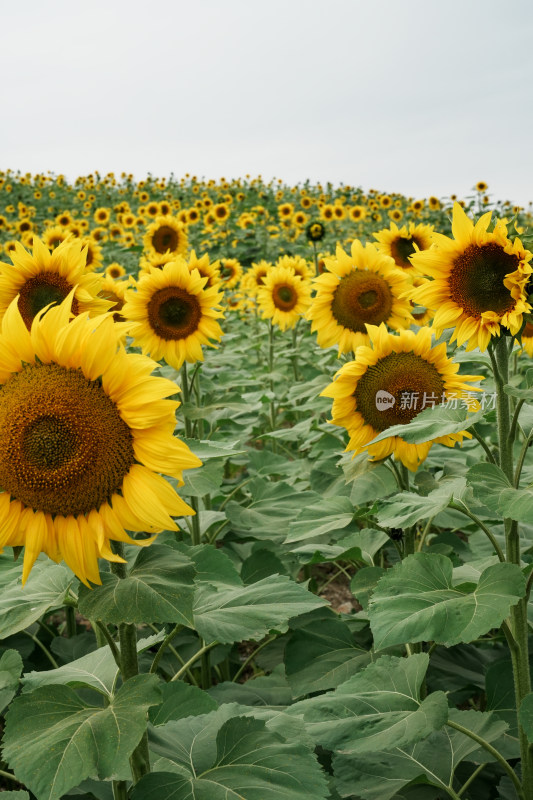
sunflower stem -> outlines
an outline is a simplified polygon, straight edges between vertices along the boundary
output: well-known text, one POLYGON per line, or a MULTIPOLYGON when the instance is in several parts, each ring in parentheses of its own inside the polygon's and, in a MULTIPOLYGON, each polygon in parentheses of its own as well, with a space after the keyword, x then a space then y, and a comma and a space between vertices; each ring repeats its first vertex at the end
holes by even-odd
POLYGON ((66 605, 65 608, 66 622, 67 634, 69 639, 76 636, 77 631, 76 614, 76 610, 74 606, 70 605, 66 605))
MULTIPOLYGON (((185 360, 181 368, 181 386, 183 397, 183 405, 188 405, 190 398, 189 387, 187 373, 187 364, 185 360)), ((188 417, 186 412, 184 409, 184 420, 185 436, 188 438, 192 438, 192 426, 191 421, 188 417)))
MULTIPOLYGON (((120 670, 123 682, 139 674, 137 651, 137 633, 135 624, 121 622, 118 627, 120 651, 120 670)), ((150 771, 150 767, 147 732, 145 731, 142 738, 130 758, 130 765, 134 784, 150 771)), ((112 572, 121 580, 127 578, 127 565, 123 563, 110 562, 112 572)), ((113 540, 113 549, 116 555, 125 558, 124 544, 113 540)))
POLYGON ((298 360, 298 356, 297 352, 298 342, 297 327, 298 323, 292 328, 292 341, 294 353, 291 360, 292 362, 294 377, 296 382, 299 382, 300 378, 299 375, 298 360))
MULTIPOLYGON (((500 467, 512 485, 514 476, 512 424, 510 413, 510 398, 503 390, 509 379, 509 366, 510 350, 506 337, 500 336, 489 351, 493 368, 497 399, 498 434, 500 467)), ((514 683, 516 707, 518 712, 524 697, 531 692, 531 681, 528 652, 528 642, 529 630, 527 616, 527 598, 522 598, 510 611, 510 629, 517 647, 510 647, 514 683)), ((518 718, 518 736, 520 744, 522 772, 522 796, 527 800, 533 800, 533 753, 529 745, 528 738, 518 718)), ((507 517, 504 521, 506 547, 506 561, 520 566, 521 559, 518 523, 507 517)))
MULTIPOLYGON (((272 374, 273 373, 274 357, 274 338, 275 330, 271 320, 269 322, 269 337, 268 360, 269 382, 269 387, 272 394, 274 393, 274 382, 272 374)), ((271 400, 269 405, 270 411, 270 419, 272 432, 275 430, 276 422, 276 416, 274 400, 271 400)))

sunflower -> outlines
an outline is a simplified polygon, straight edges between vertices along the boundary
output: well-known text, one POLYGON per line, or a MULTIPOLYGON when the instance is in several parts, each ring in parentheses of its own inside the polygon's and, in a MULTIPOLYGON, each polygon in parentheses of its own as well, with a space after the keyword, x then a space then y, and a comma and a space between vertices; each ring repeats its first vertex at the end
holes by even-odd
POLYGON ((372 234, 377 241, 376 247, 383 253, 393 258, 398 267, 412 273, 416 271, 410 259, 415 252, 428 249, 431 245, 432 239, 433 226, 422 224, 415 225, 413 221, 399 229, 395 223, 391 222, 390 228, 372 234))
POLYGON ((367 214, 367 210, 365 206, 359 205, 355 205, 350 207, 348 213, 349 217, 352 221, 359 222, 365 219, 367 214))
POLYGON ((113 280, 121 278, 126 275, 126 271, 124 267, 120 263, 116 262, 112 262, 106 267, 105 271, 105 275, 113 280))
POLYGON ((209 288, 216 286, 220 288, 221 278, 219 268, 219 262, 217 261, 210 262, 209 256, 207 253, 200 257, 200 258, 196 256, 195 250, 191 250, 187 263, 188 268, 190 272, 196 269, 202 278, 208 278, 204 288, 209 288))
POLYGON ((170 253, 174 255, 185 255, 187 251, 187 235, 185 226, 174 217, 169 215, 167 216, 158 216, 154 222, 148 227, 144 237, 144 244, 148 254, 160 254, 170 253))
POLYGON ((256 263, 252 263, 251 267, 246 274, 247 284, 250 294, 255 296, 259 287, 263 286, 268 272, 272 267, 272 264, 264 260, 262 260, 256 263))
POLYGON ((308 240, 312 242, 316 242, 320 241, 324 238, 325 234, 325 226, 320 222, 315 220, 309 223, 306 229, 306 235, 308 240))
POLYGON ((58 225, 49 227, 44 230, 42 236, 42 240, 46 247, 51 250, 55 248, 69 237, 70 235, 69 231, 63 227, 58 225))
POLYGON ((112 311, 114 322, 125 322, 121 312, 126 299, 126 291, 135 286, 135 280, 131 277, 121 280, 111 276, 109 273, 103 279, 100 291, 99 296, 112 303, 112 311))
POLYGON ((90 237, 83 237, 81 240, 82 245, 86 251, 86 267, 92 271, 97 270, 101 267, 103 260, 102 248, 90 237))
POLYGON ((309 281, 297 276, 292 267, 279 264, 269 270, 264 280, 264 284, 258 287, 257 294, 258 307, 263 319, 271 319, 273 325, 277 325, 284 331, 294 326, 301 316, 305 314, 311 302, 311 285, 309 281))
POLYGON ((401 329, 413 323, 409 300, 400 299, 400 295, 408 292, 410 285, 406 277, 395 265, 392 259, 378 252, 372 244, 363 245, 357 240, 352 243, 350 256, 338 245, 335 259, 325 259, 327 271, 318 276, 314 282, 317 292, 307 315, 312 322, 312 332, 317 331, 317 342, 323 349, 338 344, 340 354, 355 350, 358 346, 368 344, 366 324, 379 324, 384 321, 390 328, 401 329))
POLYGON ((310 280, 315 274, 314 266, 312 267, 302 256, 288 256, 286 255, 279 258, 274 266, 281 266, 291 268, 293 269, 296 276, 301 278, 304 280, 310 280))
POLYGON ((374 444, 369 443, 379 434, 394 425, 408 423, 422 410, 447 402, 455 402, 468 397, 470 408, 478 405, 467 392, 480 391, 470 384, 481 376, 457 375, 459 366, 446 355, 446 343, 431 347, 431 330, 425 326, 416 333, 405 330, 395 334, 387 332, 386 325, 376 326, 368 325, 367 330, 371 346, 362 346, 356 351, 355 360, 347 363, 339 370, 334 381, 320 394, 333 399, 331 423, 347 429, 350 439, 346 451, 354 451, 354 456, 366 450, 371 460, 383 459, 392 454, 413 472, 427 456, 433 443, 440 443, 452 447, 470 433, 464 432, 434 438, 430 441, 413 445, 395 435, 374 444))
POLYGON ((232 289, 237 286, 243 273, 243 269, 242 266, 238 260, 233 258, 227 258, 225 259, 221 259, 221 264, 220 271, 221 279, 225 289, 232 289))
POLYGON ((533 270, 529 262, 533 255, 522 247, 521 239, 510 240, 507 235, 507 228, 503 220, 497 221, 492 232, 488 232, 492 212, 485 213, 474 226, 459 204, 454 203, 452 230, 455 239, 439 234, 433 234, 435 246, 424 252, 416 253, 411 260, 420 273, 426 274, 435 280, 413 291, 411 299, 429 308, 437 309, 433 323, 437 337, 444 328, 455 327, 451 341, 457 340, 458 346, 467 343, 467 351, 475 348, 486 349, 492 336, 498 336, 502 325, 509 329, 512 334, 518 333, 522 324, 522 315, 531 310, 527 297, 526 286, 533 270))
POLYGON ((51 303, 60 303, 75 288, 72 310, 75 315, 87 311, 93 316, 106 312, 110 305, 97 297, 102 278, 86 268, 86 250, 79 241, 65 241, 50 252, 39 239, 35 237, 32 256, 21 244, 17 243, 14 251, 10 255, 13 264, 0 263, 0 320, 13 300, 18 294, 18 308, 29 330, 36 314, 51 303))
POLYGON ((38 554, 44 552, 56 562, 64 560, 82 582, 100 584, 98 558, 122 562, 110 549, 110 539, 140 545, 150 544, 151 539, 132 540, 125 530, 155 532, 178 528, 171 517, 193 513, 159 472, 182 480, 182 470, 201 465, 185 444, 173 437, 176 403, 163 398, 176 393, 175 383, 151 375, 155 362, 137 354, 127 354, 119 345, 115 325, 108 314, 93 321, 84 313, 69 322, 74 291, 59 305, 37 316, 29 333, 14 299, 2 320, 0 339, 0 546, 25 546, 22 580, 26 580, 38 554))
POLYGON ((111 213, 109 208, 101 207, 96 209, 93 215, 93 219, 97 224, 99 226, 107 225, 108 221, 109 223, 111 213))
POLYGON ((195 269, 190 271, 184 258, 178 258, 159 269, 154 269, 138 281, 136 292, 128 292, 121 315, 130 322, 129 333, 133 338, 136 346, 142 347, 144 353, 148 353, 156 360, 163 359, 177 370, 185 361, 192 363, 203 359, 202 345, 216 346, 211 341, 219 341, 223 333, 216 319, 222 317, 219 304, 222 296, 215 287, 204 288, 207 280, 195 269))

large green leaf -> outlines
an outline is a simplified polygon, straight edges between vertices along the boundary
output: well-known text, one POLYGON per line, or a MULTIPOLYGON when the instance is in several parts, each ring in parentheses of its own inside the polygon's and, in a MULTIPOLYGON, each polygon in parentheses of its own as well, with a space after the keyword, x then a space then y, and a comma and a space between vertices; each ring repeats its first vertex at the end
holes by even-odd
POLYGON ((303 508, 320 503, 322 497, 318 493, 309 491, 301 492, 296 492, 293 487, 282 481, 273 483, 257 478, 250 482, 247 487, 253 499, 247 508, 232 500, 227 504, 226 511, 229 520, 236 531, 258 539, 269 539, 275 541, 281 541, 285 538, 289 523, 297 518, 303 508))
POLYGON ((288 682, 294 692, 298 695, 334 688, 368 664, 371 657, 369 652, 356 645, 348 625, 331 614, 331 619, 317 622, 311 626, 296 630, 291 636, 285 648, 285 663, 288 682))
POLYGON ((16 578, 3 587, 0 597, 0 639, 4 639, 26 628, 33 623, 49 610, 63 605, 64 598, 73 580, 72 573, 62 565, 57 565, 47 559, 35 562, 26 585, 22 587, 20 578, 16 578))
POLYGON ((354 506, 347 497, 331 497, 323 499, 317 504, 304 507, 293 521, 289 523, 287 536, 285 540, 286 544, 298 542, 308 539, 316 539, 326 534, 346 528, 352 521, 354 514, 354 506))
POLYGON ((440 487, 432 491, 426 496, 418 495, 411 492, 401 492, 389 501, 384 501, 378 516, 378 520, 381 525, 392 528, 401 527, 408 527, 414 525, 421 520, 434 516, 445 509, 449 504, 454 495, 460 495, 465 489, 465 478, 458 478, 441 483, 440 487))
POLYGON ((0 711, 2 711, 10 702, 14 696, 19 686, 19 679, 23 668, 23 664, 21 656, 16 650, 7 650, 2 655, 0 659, 0 711))
POLYGON ((302 715, 308 730, 317 742, 328 749, 345 753, 371 753, 377 750, 406 746, 425 738, 432 732, 441 728, 448 719, 448 703, 444 692, 436 692, 421 700, 421 688, 429 661, 427 654, 418 654, 405 659, 391 656, 383 656, 338 686, 335 691, 297 703, 288 710, 290 714, 302 715))
POLYGON ((397 490, 397 486, 395 476, 388 467, 383 464, 377 463, 372 471, 367 471, 353 480, 350 496, 351 502, 356 506, 365 504, 387 496, 393 493, 397 490))
POLYGON ((155 771, 141 779, 133 791, 131 800, 214 800, 323 800, 328 796, 325 778, 313 754, 304 745, 287 742, 278 734, 267 729, 264 721, 247 717, 233 717, 219 724, 224 717, 215 713, 164 726, 150 737, 152 749, 163 756, 154 766, 155 771))
POLYGON ((475 498, 492 510, 498 512, 500 511, 499 504, 500 496, 505 489, 511 488, 511 484, 503 472, 497 465, 489 463, 479 463, 470 468, 467 474, 467 482, 472 488, 475 498))
MULTIPOLYGON (((28 692, 40 687, 56 684, 68 685, 74 688, 79 687, 89 687, 95 689, 105 696, 111 696, 118 674, 118 668, 110 648, 106 645, 87 654, 58 668, 38 672, 34 671, 25 674, 21 680, 23 687, 23 692, 28 692)), ((137 651, 140 653, 164 639, 164 630, 160 633, 137 641, 137 651)))
POLYGON ((58 800, 67 792, 89 776, 98 776, 101 780, 131 778, 129 757, 140 740, 146 726, 146 713, 149 707, 160 702, 160 691, 156 675, 139 675, 127 680, 107 707, 94 707, 85 702, 68 686, 48 686, 20 696, 13 701, 6 716, 6 727, 3 743, 3 755, 19 779, 23 781, 40 800, 58 800))
POLYGON ((431 641, 448 645, 471 641, 499 626, 508 615, 510 607, 518 602, 525 592, 525 580, 519 566, 507 563, 499 563, 489 567, 482 572, 477 586, 472 589, 470 584, 454 586, 452 581, 453 563, 447 557, 437 554, 418 553, 397 564, 380 579, 369 603, 369 617, 375 644, 378 649, 408 642, 431 641))
POLYGON ((326 602, 285 576, 273 575, 249 585, 226 585, 216 582, 199 585, 195 596, 194 611, 194 627, 207 642, 216 641, 224 643, 236 642, 245 639, 259 640, 272 629, 283 632, 287 630, 289 619, 326 604, 326 602))
POLYGON ((301 557, 308 556, 308 563, 319 563, 331 560, 352 560, 359 561, 372 565, 374 561, 374 556, 389 539, 388 535, 383 531, 370 528, 356 530, 337 540, 335 544, 319 542, 307 542, 296 547, 291 547, 291 552, 301 557))
POLYGON ((140 550, 134 564, 127 577, 122 579, 110 573, 102 573, 102 585, 91 590, 80 586, 79 603, 79 610, 86 617, 109 623, 127 622, 132 623, 174 622, 192 627, 192 607, 194 587, 194 567, 190 559, 170 547, 156 544, 140 550))
POLYGON ((243 684, 232 681, 220 683, 209 690, 209 695, 221 704, 230 703, 236 703, 246 706, 276 708, 284 708, 292 704, 292 692, 283 673, 283 668, 278 667, 270 675, 249 679, 243 684))
MULTIPOLYGON (((366 753, 362 756, 341 754, 335 757, 333 762, 337 790, 341 797, 357 796, 367 800, 390 800, 406 785, 415 780, 437 786, 447 795, 446 788, 452 785, 454 773, 460 762, 466 759, 480 747, 469 737, 446 726, 442 731, 436 731, 420 742, 404 747, 366 753)), ((490 714, 472 711, 452 711, 450 717, 489 742, 497 741, 505 730, 506 723, 493 719, 490 714)))

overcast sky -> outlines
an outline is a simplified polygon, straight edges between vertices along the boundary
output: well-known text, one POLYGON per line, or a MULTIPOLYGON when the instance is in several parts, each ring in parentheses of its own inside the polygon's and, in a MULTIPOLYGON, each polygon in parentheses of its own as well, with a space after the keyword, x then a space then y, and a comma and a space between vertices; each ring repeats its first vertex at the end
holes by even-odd
POLYGON ((526 205, 533 197, 533 3, 529 0, 270 0, 252 0, 92 0, 88 2, 27 0, 2 7, 0 168, 62 172, 71 178, 96 170, 161 175, 190 173, 209 178, 251 176, 278 177, 288 182, 328 181, 418 196, 467 195, 475 182, 484 179, 495 197, 526 205))

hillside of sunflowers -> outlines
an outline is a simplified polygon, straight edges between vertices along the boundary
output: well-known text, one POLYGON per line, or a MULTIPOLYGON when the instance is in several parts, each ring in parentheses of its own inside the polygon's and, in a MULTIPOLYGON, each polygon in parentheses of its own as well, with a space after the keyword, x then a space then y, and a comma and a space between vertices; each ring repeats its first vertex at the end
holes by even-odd
POLYGON ((243 179, 158 178, 96 173, 79 178, 0 171, 0 793, 8 800, 533 800, 533 695, 530 672, 533 566, 533 222, 532 210, 494 199, 483 180, 465 197, 415 197, 352 186, 243 179))

